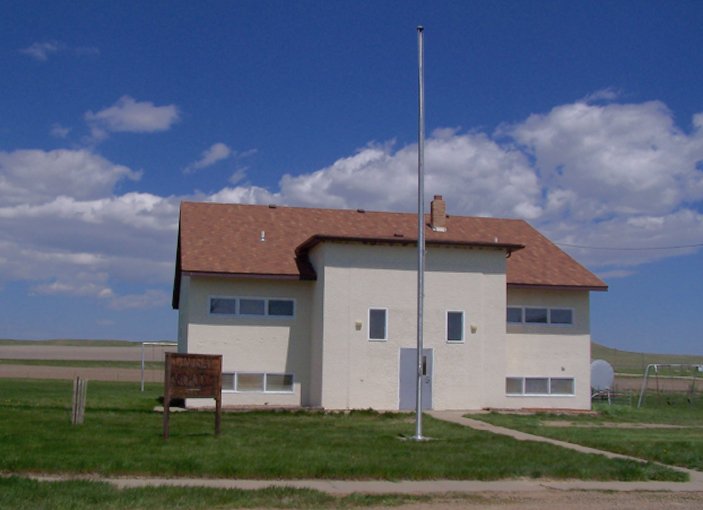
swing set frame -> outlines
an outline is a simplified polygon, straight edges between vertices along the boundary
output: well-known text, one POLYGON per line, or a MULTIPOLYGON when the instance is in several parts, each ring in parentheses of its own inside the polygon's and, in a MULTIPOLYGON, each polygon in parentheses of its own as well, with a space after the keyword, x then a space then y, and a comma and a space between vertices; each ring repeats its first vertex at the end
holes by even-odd
POLYGON ((657 363, 647 364, 647 366, 644 373, 637 406, 638 410, 642 405, 645 398, 645 394, 648 387, 648 381, 652 370, 655 374, 657 394, 660 392, 659 385, 659 375, 660 369, 668 368, 671 369, 687 369, 692 372, 690 389, 689 391, 692 397, 695 391, 696 382, 698 378, 698 374, 703 374, 703 364, 679 364, 657 363))

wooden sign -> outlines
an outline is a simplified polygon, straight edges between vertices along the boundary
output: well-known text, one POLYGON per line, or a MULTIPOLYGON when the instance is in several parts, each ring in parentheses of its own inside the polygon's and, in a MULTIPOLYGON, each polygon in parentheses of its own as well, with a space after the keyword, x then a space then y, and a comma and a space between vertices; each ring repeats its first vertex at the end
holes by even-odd
POLYGON ((221 380, 222 368, 222 355, 165 353, 164 411, 163 431, 164 439, 169 439, 169 428, 170 402, 172 398, 214 398, 216 402, 215 434, 220 435, 221 411, 221 398, 222 384, 221 380))

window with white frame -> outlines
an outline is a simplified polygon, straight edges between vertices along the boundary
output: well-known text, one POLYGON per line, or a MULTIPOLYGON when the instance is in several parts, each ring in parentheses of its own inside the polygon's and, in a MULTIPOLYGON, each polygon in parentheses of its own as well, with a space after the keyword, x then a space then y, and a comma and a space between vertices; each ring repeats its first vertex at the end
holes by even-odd
POLYGON ((388 310, 384 308, 370 308, 369 311, 368 323, 369 327, 369 340, 386 340, 388 337, 388 328, 387 326, 388 310))
POLYGON ((234 298, 224 298, 214 297, 210 299, 210 306, 209 310, 211 314, 235 315, 237 312, 237 300, 234 298))
POLYGON ((464 342, 464 311, 446 311, 446 342, 464 342))
POLYGON ((292 393, 294 390, 294 378, 292 374, 278 373, 252 372, 226 372, 222 374, 222 387, 223 391, 247 393, 292 393))
POLYGON ((295 313, 295 303, 294 299, 274 298, 244 297, 210 297, 209 302, 209 313, 215 315, 223 315, 247 317, 294 317, 295 313))
POLYGON ((507 307, 507 323, 523 323, 523 309, 519 307, 507 307))
POLYGON ((574 378, 552 377, 506 377, 506 395, 531 396, 574 396, 574 378))
POLYGON ((550 315, 549 320, 550 324, 564 324, 569 325, 573 324, 573 310, 569 309, 561 309, 552 308, 550 311, 550 315))
POLYGON ((559 308, 537 307, 527 306, 523 307, 509 306, 507 308, 506 319, 508 324, 537 324, 569 326, 574 324, 574 313, 573 309, 567 308, 559 308))

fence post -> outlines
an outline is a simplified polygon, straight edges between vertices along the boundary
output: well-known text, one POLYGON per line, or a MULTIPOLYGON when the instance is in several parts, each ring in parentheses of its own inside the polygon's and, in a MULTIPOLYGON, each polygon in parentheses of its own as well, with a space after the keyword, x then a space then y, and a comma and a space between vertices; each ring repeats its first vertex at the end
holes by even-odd
POLYGON ((83 424, 85 410, 87 390, 87 380, 85 380, 80 377, 76 377, 74 381, 73 387, 72 410, 72 416, 71 421, 72 425, 78 425, 83 424))

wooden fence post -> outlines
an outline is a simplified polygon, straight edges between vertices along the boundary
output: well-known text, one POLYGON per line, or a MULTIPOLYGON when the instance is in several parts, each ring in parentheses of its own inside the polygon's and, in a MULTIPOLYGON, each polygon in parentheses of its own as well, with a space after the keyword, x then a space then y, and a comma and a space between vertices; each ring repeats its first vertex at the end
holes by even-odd
POLYGON ((87 385, 88 381, 83 379, 80 377, 76 377, 74 381, 73 387, 72 410, 71 424, 76 425, 83 424, 85 410, 87 390, 87 385))

